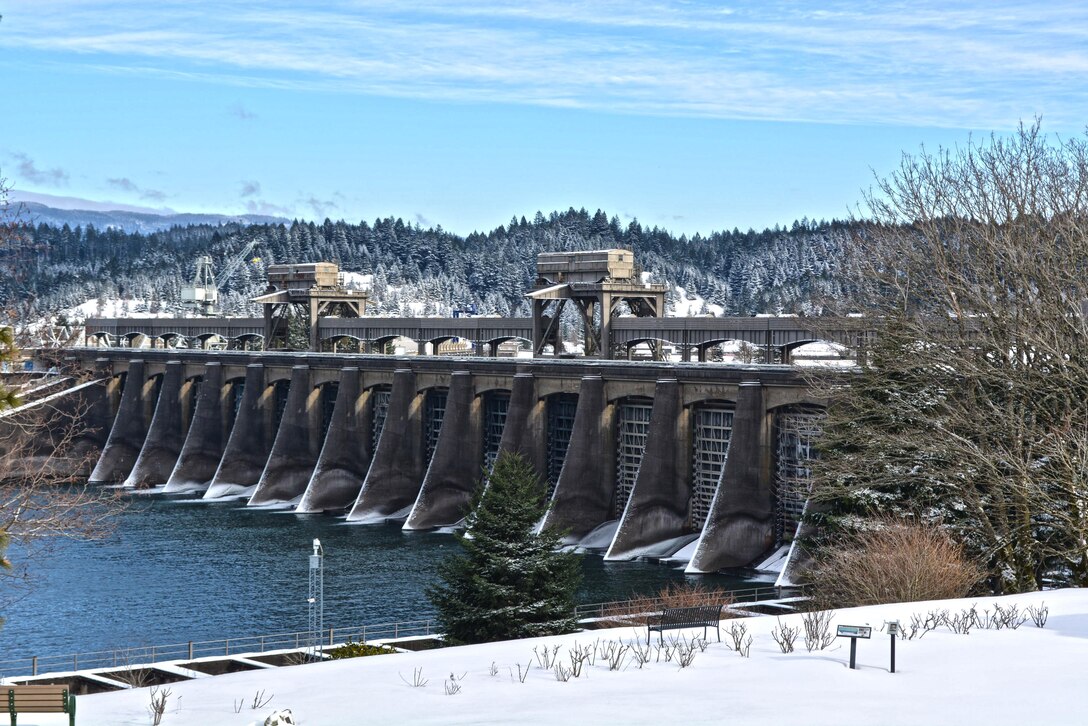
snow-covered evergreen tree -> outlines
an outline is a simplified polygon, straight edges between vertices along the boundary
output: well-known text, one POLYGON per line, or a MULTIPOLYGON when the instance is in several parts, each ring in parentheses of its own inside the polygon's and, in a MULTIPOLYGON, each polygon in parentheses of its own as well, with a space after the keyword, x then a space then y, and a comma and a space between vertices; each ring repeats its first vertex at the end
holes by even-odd
POLYGON ((475 495, 465 534, 458 537, 465 553, 442 560, 439 566, 440 583, 427 591, 449 643, 475 643, 558 634, 575 630, 574 595, 582 575, 577 555, 560 550, 559 533, 533 531, 547 508, 546 491, 532 466, 517 454, 500 454, 487 484, 475 495))

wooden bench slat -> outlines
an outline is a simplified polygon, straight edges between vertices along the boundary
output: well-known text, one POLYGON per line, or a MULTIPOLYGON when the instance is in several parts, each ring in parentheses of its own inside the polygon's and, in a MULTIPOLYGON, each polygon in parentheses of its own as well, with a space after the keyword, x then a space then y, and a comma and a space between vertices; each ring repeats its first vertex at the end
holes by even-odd
POLYGON ((49 685, 33 685, 0 687, 0 698, 5 698, 7 709, 14 724, 17 715, 21 713, 68 713, 70 725, 75 723, 75 700, 66 685, 49 685))

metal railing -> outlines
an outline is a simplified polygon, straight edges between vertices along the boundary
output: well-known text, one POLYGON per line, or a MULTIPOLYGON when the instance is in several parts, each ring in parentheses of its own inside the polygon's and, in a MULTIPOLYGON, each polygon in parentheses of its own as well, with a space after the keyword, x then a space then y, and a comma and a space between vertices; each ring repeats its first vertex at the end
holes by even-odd
MULTIPOLYGON (((576 606, 576 615, 579 621, 586 621, 616 618, 620 619, 659 611, 665 607, 715 605, 722 601, 722 593, 711 591, 702 596, 696 595, 685 596, 682 605, 671 599, 648 597, 635 599, 583 605, 576 606)), ((771 585, 724 591, 731 604, 754 603, 763 601, 776 600, 804 595, 802 588, 785 588, 771 585)))
MULTIPOLYGON (((362 642, 439 634, 437 620, 422 620, 322 629, 319 644, 312 630, 162 645, 140 646, 56 656, 32 656, 14 659, 0 660, 0 678, 35 676, 46 673, 117 668, 122 669, 173 661, 185 661, 216 656, 225 657, 284 650, 297 650, 317 646, 331 646, 349 641, 362 642)), ((581 622, 628 618, 653 612, 677 603, 660 598, 647 598, 578 605, 575 616, 581 622)), ((726 591, 732 604, 752 603, 804 595, 802 588, 782 588, 770 585, 726 591)), ((720 592, 709 592, 704 598, 693 597, 685 600, 684 605, 717 604, 721 598, 720 592)))
POLYGON ((348 641, 361 642, 438 634, 437 623, 434 619, 348 627, 322 629, 319 644, 313 632, 305 631, 161 645, 141 646, 57 656, 34 656, 0 661, 0 677, 33 676, 45 673, 110 668, 128 668, 168 661, 181 661, 218 656, 226 657, 280 650, 294 650, 317 646, 330 646, 348 641))

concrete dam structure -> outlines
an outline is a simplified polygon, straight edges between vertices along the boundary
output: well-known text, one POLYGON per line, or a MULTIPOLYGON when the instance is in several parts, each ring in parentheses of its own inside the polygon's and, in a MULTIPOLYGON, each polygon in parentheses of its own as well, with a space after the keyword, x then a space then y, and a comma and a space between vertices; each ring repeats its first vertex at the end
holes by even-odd
POLYGON ((568 543, 602 551, 609 560, 674 557, 688 561, 688 572, 709 572, 756 563, 792 536, 807 494, 808 463, 819 428, 823 401, 816 400, 793 367, 577 360, 416 357, 314 353, 89 348, 65 351, 65 364, 96 375, 94 425, 108 433, 90 481, 173 492, 200 492, 204 498, 241 497, 251 506, 293 507, 299 513, 335 513, 361 523, 399 520, 406 531, 456 526, 466 516, 473 491, 501 451, 518 452, 530 461, 548 487, 552 505, 541 525, 565 530, 568 543))

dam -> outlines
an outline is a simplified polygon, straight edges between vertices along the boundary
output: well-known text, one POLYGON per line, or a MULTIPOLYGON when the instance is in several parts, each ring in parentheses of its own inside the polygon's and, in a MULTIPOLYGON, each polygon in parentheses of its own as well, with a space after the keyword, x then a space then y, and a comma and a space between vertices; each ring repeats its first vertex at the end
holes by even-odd
POLYGON ((199 492, 204 498, 241 497, 250 506, 293 507, 296 511, 336 513, 363 524, 398 520, 406 531, 456 526, 466 515, 473 491, 500 451, 518 452, 531 462, 549 489, 552 505, 542 525, 560 528, 569 543, 602 549, 609 560, 668 556, 687 547, 689 573, 752 565, 791 537, 807 494, 807 466, 819 428, 823 402, 813 397, 800 372, 793 366, 472 357, 404 356, 293 352, 83 348, 64 351, 63 365, 89 373, 99 382, 81 389, 83 416, 101 448, 90 481, 174 492, 199 492))
POLYGON ((825 403, 814 396, 799 369, 787 364, 792 350, 812 340, 836 341, 860 353, 869 335, 855 320, 827 318, 810 321, 793 318, 664 318, 666 285, 649 282, 628 250, 540 254, 536 282, 528 293, 533 318, 387 318, 365 315, 366 293, 345 289, 334 263, 270 265, 268 289, 253 301, 264 305, 264 319, 211 317, 87 320, 87 347, 52 352, 57 365, 99 382, 80 390, 80 410, 101 449, 89 481, 173 493, 197 493, 205 499, 240 498, 250 507, 292 508, 298 513, 331 513, 359 523, 399 522, 406 532, 456 527, 466 515, 473 493, 502 451, 527 458, 549 490, 550 507, 540 525, 563 531, 566 543, 603 552, 606 560, 661 559, 683 562, 692 574, 756 565, 793 538, 809 491, 809 467, 825 403), (726 339, 761 348, 764 365, 707 363, 707 350, 726 339), (500 347, 513 340, 531 344, 531 357, 499 357, 500 347), (449 341, 461 341, 462 357, 435 354, 449 341), (414 339, 418 355, 405 355, 392 341, 414 339), (682 353, 683 362, 665 361, 668 344, 682 353), (629 361, 637 347, 648 360, 629 361))

